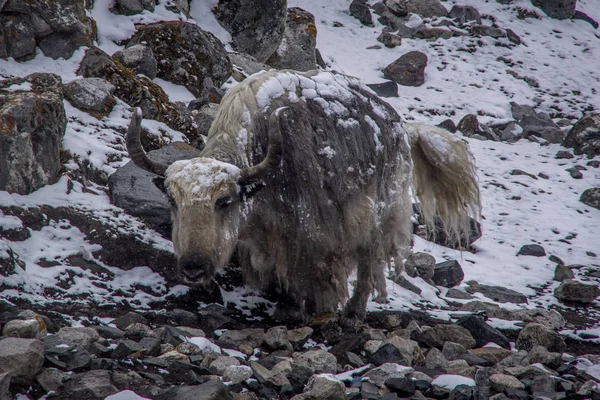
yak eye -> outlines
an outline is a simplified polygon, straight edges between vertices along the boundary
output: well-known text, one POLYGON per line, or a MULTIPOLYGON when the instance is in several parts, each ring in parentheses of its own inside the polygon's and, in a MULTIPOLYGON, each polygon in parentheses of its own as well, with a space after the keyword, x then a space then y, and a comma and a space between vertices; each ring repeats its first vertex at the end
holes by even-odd
POLYGON ((229 196, 225 196, 218 199, 217 200, 215 204, 215 209, 219 210, 223 210, 233 203, 233 198, 229 196))

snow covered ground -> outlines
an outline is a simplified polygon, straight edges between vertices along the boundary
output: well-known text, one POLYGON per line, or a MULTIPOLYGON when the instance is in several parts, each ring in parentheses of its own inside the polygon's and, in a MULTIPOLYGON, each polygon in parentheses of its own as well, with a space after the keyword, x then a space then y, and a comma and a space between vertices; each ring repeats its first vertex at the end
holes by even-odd
MULTIPOLYGON (((414 49, 427 53, 429 60, 423 87, 399 87, 400 97, 387 100, 406 120, 434 124, 451 117, 456 124, 465 114, 477 114, 481 123, 511 120, 510 102, 533 105, 559 119, 568 118, 571 125, 587 110, 600 110, 600 33, 585 21, 557 21, 544 16, 540 19, 517 20, 515 8, 534 9, 528 0, 516 0, 510 5, 502 5, 493 0, 472 2, 487 19, 494 18, 500 27, 511 29, 521 37, 523 45, 511 48, 494 46, 495 39, 462 37, 433 41, 403 39, 402 46, 392 49, 371 49, 384 26, 364 27, 348 13, 349 0, 291 0, 288 5, 305 8, 316 16, 318 47, 330 69, 359 77, 366 83, 383 82, 382 69, 401 55, 414 49), (535 88, 509 74, 507 70, 536 79, 540 86, 535 88), (462 51, 478 40, 475 52, 462 51)), ((554 159, 560 145, 542 145, 522 140, 512 144, 467 139, 476 158, 483 200, 483 236, 475 245, 476 253, 462 252, 438 246, 415 237, 415 250, 431 253, 437 260, 458 259, 465 273, 464 282, 474 280, 482 284, 505 286, 531 297, 527 307, 558 305, 551 292, 558 284, 552 281, 555 264, 546 258, 516 256, 521 245, 537 243, 569 265, 579 264, 600 270, 600 211, 578 202, 584 189, 600 185, 600 169, 587 167, 581 180, 574 180, 565 169, 576 165, 585 166, 588 160, 579 156, 569 160, 554 159), (510 174, 516 168, 537 176, 543 172, 549 179, 510 174)), ((5 290, 0 297, 7 299, 21 298, 43 303, 48 300, 44 288, 55 285, 68 274, 61 261, 75 254, 87 254, 95 249, 78 229, 61 223, 43 229, 24 242, 9 244, 27 264, 27 269, 2 282, 14 288, 5 290), (52 267, 39 266, 41 255, 60 264, 52 267)), ((94 166, 108 174, 127 162, 121 134, 129 119, 128 107, 121 101, 108 117, 100 122, 64 102, 69 122, 63 145, 73 154, 89 159, 94 166)), ((170 249, 170 243, 112 205, 101 187, 91 192, 76 182, 69 192, 67 178, 25 197, 0 191, 0 204, 24 207, 41 205, 72 206, 91 212, 104 223, 140 235, 145 241, 162 250, 170 249)), ((69 290, 100 304, 119 302, 108 293, 120 288, 134 294, 140 308, 152 301, 185 292, 183 287, 167 288, 164 278, 142 266, 128 271, 105 265, 115 276, 107 281, 108 289, 92 285, 95 276, 88 271, 79 269, 69 290), (143 292, 135 289, 140 281, 151 289, 143 292)), ((133 35, 135 24, 179 18, 159 5, 156 12, 130 17, 111 15, 107 9, 107 2, 97 2, 91 15, 99 23, 99 47, 111 54, 122 47, 114 43, 133 35)), ((60 74, 65 82, 76 79, 75 71, 85 51, 80 48, 70 60, 52 60, 39 53, 35 59, 22 63, 0 60, 0 77, 21 76, 40 71, 60 74)), ((403 309, 426 305, 445 306, 444 296, 420 279, 410 280, 424 290, 421 297, 389 282, 390 302, 382 308, 403 309)), ((229 40, 228 35, 206 11, 214 1, 193 1, 191 14, 202 27, 213 32, 222 40, 229 40)), ((194 98, 185 88, 156 79, 174 101, 194 98)), ((156 134, 180 140, 180 134, 157 122, 145 120, 145 128, 156 134)), ((579 0, 577 8, 600 21, 600 3, 595 0, 579 0)), ((0 214, 0 224, 5 227, 21 224, 18 219, 0 214)), ((580 279, 587 279, 580 270, 574 270, 580 279)), ((381 305, 372 302, 370 309, 381 309, 381 305)), ((457 1, 451 0, 444 3, 448 9, 457 1)))

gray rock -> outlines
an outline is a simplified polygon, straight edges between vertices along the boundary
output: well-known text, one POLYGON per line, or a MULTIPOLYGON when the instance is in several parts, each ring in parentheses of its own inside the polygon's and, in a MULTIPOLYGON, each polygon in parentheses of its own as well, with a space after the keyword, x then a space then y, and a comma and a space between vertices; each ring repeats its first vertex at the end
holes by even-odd
POLYGON ((579 155, 584 154, 591 158, 600 154, 600 113, 587 113, 578 121, 568 133, 563 142, 563 146, 574 149, 575 154, 579 155))
POLYGON ((177 346, 176 350, 181 353, 187 355, 193 355, 202 354, 200 347, 190 342, 183 342, 177 346))
POLYGON ((440 324, 426 330, 424 329, 421 333, 417 335, 416 340, 431 347, 435 347, 439 349, 443 348, 445 342, 450 342, 457 343, 468 349, 474 348, 476 343, 475 340, 469 331, 462 327, 457 325, 442 325, 440 324))
POLYGON ((549 329, 544 325, 536 323, 528 323, 519 334, 516 344, 517 349, 526 350, 531 350, 534 346, 539 345, 544 347, 550 351, 561 352, 565 350, 566 346, 563 338, 557 333, 549 329))
POLYGON ((358 19, 362 24, 370 27, 374 26, 371 13, 367 4, 366 0, 353 0, 349 7, 350 15, 358 19))
POLYGON ((304 393, 293 397, 296 400, 347 400, 346 389, 343 383, 339 381, 330 379, 326 377, 316 375, 311 378, 306 386, 304 393))
POLYGON ((514 290, 498 286, 483 285, 477 284, 466 287, 467 292, 472 294, 478 292, 491 299, 498 302, 507 303, 523 304, 528 302, 527 296, 524 295, 514 290))
POLYGON ((600 188, 591 188, 586 190, 585 190, 580 197, 580 202, 581 202, 591 207, 595 208, 600 209, 600 188))
POLYGON ((470 22, 474 22, 479 25, 481 24, 481 17, 479 11, 474 7, 470 6, 454 5, 448 13, 448 17, 453 19, 461 25, 463 25, 470 22))
POLYGON ((457 324, 468 330, 476 341, 476 347, 482 347, 489 343, 495 343, 503 348, 510 349, 510 340, 502 333, 498 330, 487 324, 482 316, 472 314, 460 318, 457 324))
POLYGON ((409 339, 402 338, 398 336, 393 336, 385 340, 385 343, 389 343, 398 349, 400 353, 403 360, 409 365, 413 365, 418 362, 422 360, 423 356, 422 352, 417 342, 409 339))
POLYGON ((418 30, 414 33, 414 37, 419 39, 430 40, 436 40, 440 38, 445 39, 449 39, 454 36, 453 31, 446 27, 430 27, 426 26, 418 30))
POLYGON ((429 350, 426 355, 424 364, 427 369, 430 369, 445 372, 449 369, 449 363, 443 354, 442 351, 434 347, 429 350))
MULTIPOLYGON (((140 314, 133 312, 129 312, 122 315, 113 320, 113 324, 114 323, 118 329, 125 330, 130 324, 137 323, 148 324, 148 320, 140 314)), ((159 160, 163 162, 165 161, 159 160)))
POLYGON ((435 257, 427 253, 418 252, 416 253, 412 253, 407 259, 405 263, 406 272, 410 275, 409 271, 413 270, 416 272, 416 276, 419 276, 425 280, 432 280, 435 274, 435 268, 436 266, 435 257))
POLYGON ((249 328, 251 329, 235 330, 229 330, 224 332, 217 340, 217 344, 222 347, 236 349, 242 344, 246 344, 253 348, 259 347, 263 342, 265 333, 264 329, 258 328, 249 328))
POLYGON ((469 30, 469 33, 474 36, 488 36, 494 38, 502 38, 506 37, 506 31, 492 26, 482 25, 472 25, 469 30))
POLYGON ((373 90, 378 96, 383 97, 399 97, 398 92, 398 86, 396 82, 390 81, 385 81, 387 82, 372 84, 367 84, 367 86, 373 90))
POLYGON ((555 124, 547 113, 537 113, 533 107, 526 105, 521 105, 511 102, 511 110, 513 117, 522 128, 523 130, 523 137, 528 137, 533 136, 540 137, 551 143, 560 143, 563 141, 564 135, 561 129, 555 124))
POLYGON ((237 72, 241 73, 241 80, 242 80, 251 75, 257 73, 261 71, 267 71, 272 68, 268 65, 260 62, 250 55, 242 52, 237 53, 228 53, 228 56, 233 67, 234 72, 237 72))
POLYGON ((142 347, 135 341, 128 339, 120 341, 116 348, 112 351, 111 358, 117 360, 121 360, 126 358, 130 356, 131 354, 142 351, 142 347))
POLYGON ((442 354, 444 355, 446 359, 451 361, 458 359, 458 357, 467 353, 467 349, 460 344, 448 341, 446 341, 443 346, 442 350, 442 354))
POLYGON ((231 65, 223 46, 215 36, 203 30, 195 24, 178 21, 170 21, 151 24, 138 31, 130 40, 127 47, 131 47, 142 43, 151 48, 158 63, 157 76, 170 82, 184 86, 193 94, 198 97, 202 95, 204 78, 210 78, 216 87, 220 86, 231 74, 231 65))
POLYGON ((539 245, 535 244, 529 244, 527 245, 523 245, 517 254, 518 255, 529 256, 542 257, 546 255, 546 253, 543 247, 539 245))
POLYGON ((487 361, 494 366, 506 358, 513 355, 512 351, 507 349, 494 347, 483 347, 469 350, 469 354, 477 357, 487 361))
POLYGON ((442 3, 438 0, 406 0, 405 3, 406 10, 408 14, 412 13, 417 14, 424 18, 437 17, 443 17, 447 16, 448 12, 442 3))
POLYGON ((557 152, 555 156, 555 159, 572 159, 575 157, 571 152, 563 150, 561 150, 557 152))
POLYGON ((295 362, 300 365, 306 366, 314 370, 315 373, 337 373, 337 360, 334 355, 324 350, 319 349, 317 350, 311 350, 295 358, 295 362))
POLYGON ((243 365, 231 365, 224 371, 223 376, 223 380, 226 382, 230 382, 233 384, 237 384, 242 382, 252 377, 253 373, 252 369, 250 367, 243 365))
POLYGON ((562 282, 566 280, 570 280, 574 278, 574 274, 572 270, 572 269, 567 266, 558 263, 555 269, 554 278, 552 278, 556 281, 562 282))
POLYGON ((225 1, 221 0, 215 12, 215 16, 222 26, 230 32, 232 36, 233 47, 238 51, 247 53, 255 57, 259 62, 265 62, 278 48, 282 40, 286 24, 287 6, 287 0, 253 0, 225 1))
POLYGON ((423 53, 416 51, 412 51, 405 54, 389 65, 384 70, 384 78, 389 79, 403 86, 421 86, 424 82, 424 73, 428 60, 427 56, 423 53))
POLYGON ((0 373, 0 399, 10 399, 11 397, 10 391, 11 373, 9 372, 3 372, 5 373, 0 373))
POLYGON ((54 368, 44 368, 41 373, 37 375, 36 380, 42 387, 46 392, 52 391, 56 392, 63 387, 64 382, 70 378, 70 374, 59 370, 54 368))
POLYGON ((387 363, 375 368, 374 368, 364 374, 362 377, 369 378, 372 383, 378 387, 382 387, 387 379, 392 378, 403 378, 414 371, 414 368, 408 367, 393 363, 387 363))
POLYGON ((388 363, 409 364, 409 362, 403 358, 403 354, 391 343, 385 343, 378 347, 378 348, 369 358, 370 362, 377 366, 388 363))
POLYGON ((66 383, 56 398, 60 400, 72 399, 103 400, 107 397, 120 391, 112 383, 109 371, 103 370, 94 370, 87 372, 74 375, 66 383))
POLYGON ((385 381, 385 385, 391 392, 396 394, 399 396, 406 397, 414 395, 416 391, 416 387, 414 379, 409 378, 390 378, 385 381))
POLYGON ((144 7, 141 0, 116 0, 114 7, 110 9, 112 13, 123 15, 135 15, 141 13, 144 9, 144 7))
POLYGON ((157 61, 151 48, 143 44, 136 44, 113 54, 114 59, 133 71, 137 74, 144 74, 150 79, 154 79, 157 75, 157 61))
POLYGON ((469 300, 473 298, 473 296, 466 292, 465 291, 454 288, 450 288, 446 293, 446 297, 451 298, 466 300, 469 300))
POLYGON ((389 32, 384 31, 378 36, 377 40, 382 43, 385 47, 390 48, 394 48, 402 44, 402 37, 396 34, 389 32))
POLYGON ((287 10, 286 26, 281 43, 277 49, 269 58, 266 63, 278 69, 293 69, 299 71, 306 71, 316 69, 317 65, 316 58, 316 40, 317 34, 314 16, 310 13, 298 7, 292 7, 287 10))
POLYGON ((472 136, 480 132, 480 125, 476 115, 472 114, 467 114, 460 120, 458 126, 457 124, 457 129, 461 132, 466 136, 472 136))
MULTIPOLYGON (((127 213, 142 219, 152 228, 166 237, 170 237, 171 229, 171 206, 167 197, 155 184, 153 180, 157 176, 138 167, 131 162, 119 169, 108 178, 108 185, 112 203, 124 209, 127 213)), ((198 156, 200 152, 196 148, 181 142, 174 142, 160 149, 148 153, 149 157, 153 160, 169 164, 181 159, 190 159, 198 156)), ((119 322, 117 326, 122 326, 124 322, 119 322)))
POLYGON ((538 7, 547 15, 552 18, 559 19, 559 20, 571 18, 575 12, 576 2, 578 0, 531 0, 531 2, 534 6, 538 7))
POLYGON ((265 334, 264 337, 264 343, 267 348, 271 350, 281 350, 279 349, 288 350, 293 350, 292 345, 288 339, 287 327, 283 326, 271 327, 265 334))
MULTIPOLYGON (((556 369, 562 365, 562 354, 557 352, 550 352, 544 347, 539 345, 535 345, 531 350, 527 356, 526 360, 529 364, 540 363, 551 369, 556 369)), ((555 391, 553 389, 547 391, 555 391)))
POLYGON ((492 388, 498 392, 502 392, 507 389, 524 389, 526 386, 515 377, 510 375, 500 374, 495 374, 490 376, 490 380, 492 388))
POLYGON ((139 340, 146 337, 156 337, 156 335, 148 325, 139 322, 135 322, 131 324, 130 323, 124 331, 126 337, 133 340, 139 340))
POLYGON ((562 302, 574 302, 584 304, 591 304, 600 294, 600 289, 597 284, 587 284, 573 280, 567 280, 562 282, 554 291, 554 296, 562 302))
POLYGON ((12 337, 0 339, 0 374, 7 373, 11 374, 11 381, 16 384, 23 385, 30 385, 35 377, 41 370, 44 359, 44 346, 43 342, 37 339, 31 339, 13 338, 12 337))
POLYGON ((141 350, 145 356, 154 357, 160 355, 161 349, 161 343, 158 338, 150 337, 146 337, 142 339, 138 343, 141 348, 141 350))
POLYGON ((63 86, 63 93, 66 99, 75 107, 83 111, 91 112, 100 117, 108 115, 116 103, 113 94, 115 90, 114 86, 105 80, 100 78, 85 78, 73 81, 63 86))
POLYGON ((453 287, 459 285, 462 281, 464 277, 464 273, 461 267, 459 262, 456 260, 450 260, 435 264, 434 269, 434 274, 432 278, 433 281, 436 285, 446 287, 453 287))
POLYGON ((390 11, 394 14, 399 17, 403 17, 407 16, 408 12, 407 6, 407 2, 403 0, 384 0, 384 3, 390 11))
POLYGON ((241 364, 238 359, 234 357, 226 356, 220 356, 212 362, 211 362, 208 369, 210 373, 218 375, 223 375, 227 368, 231 366, 237 366, 241 364))
POLYGON ((313 329, 309 327, 303 327, 295 329, 288 331, 288 340, 291 342, 295 349, 301 348, 304 344, 310 337, 313 333, 313 329))
POLYGON ((47 334, 47 329, 43 320, 38 316, 39 318, 23 320, 17 319, 7 322, 2 328, 2 336, 11 337, 31 339, 43 339, 47 334))
POLYGON ((34 33, 27 15, 19 14, 2 14, 0 17, 0 43, 0 58, 12 57, 19 61, 33 58, 35 54, 35 49, 36 43, 34 33))
POLYGON ((21 194, 28 194, 48 184, 55 183, 58 179, 61 166, 60 159, 63 138, 67 123, 61 94, 53 90, 39 91, 34 90, 30 92, 0 92, 0 124, 3 128, 0 132, 0 146, 3 150, 4 155, 0 160, 0 190, 21 194))

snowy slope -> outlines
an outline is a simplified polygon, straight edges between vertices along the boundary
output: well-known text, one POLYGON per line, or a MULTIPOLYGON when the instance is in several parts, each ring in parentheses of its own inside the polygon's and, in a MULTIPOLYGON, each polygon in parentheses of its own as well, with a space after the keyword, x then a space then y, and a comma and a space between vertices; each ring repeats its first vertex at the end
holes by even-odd
MULTIPOLYGON (((382 69, 405 52, 417 50, 427 53, 429 60, 423 87, 399 87, 400 97, 387 100, 406 120, 436 124, 449 117, 456 123, 466 114, 477 114, 481 123, 511 120, 510 102, 533 105, 557 118, 568 118, 571 125, 587 110, 600 109, 600 34, 584 21, 559 21, 548 18, 519 20, 514 8, 534 9, 527 0, 516 0, 510 6, 491 1, 470 1, 491 22, 492 15, 500 27, 513 29, 525 44, 511 48, 494 46, 495 39, 462 37, 435 41, 405 39, 398 48, 366 49, 376 44, 383 26, 365 27, 347 13, 350 0, 291 0, 288 5, 305 8, 316 16, 318 47, 330 69, 359 77, 366 83, 383 82, 382 69), (537 80, 540 87, 535 88, 507 73, 508 69, 537 80), (474 44, 475 52, 462 51, 474 44), (334 21, 341 22, 342 27, 334 27, 334 21)), ((523 244, 538 243, 567 264, 580 264, 590 267, 576 270, 580 279, 589 268, 600 268, 600 211, 586 206, 578 201, 580 193, 600 183, 600 169, 587 167, 581 180, 574 180, 565 170, 573 165, 586 166, 587 159, 558 160, 553 157, 561 147, 557 145, 542 146, 525 141, 510 144, 468 139, 476 158, 483 200, 483 236, 475 245, 476 253, 455 251, 415 238, 415 250, 429 252, 439 260, 458 259, 465 272, 465 280, 511 288, 531 297, 529 307, 556 304, 551 290, 558 285, 552 281, 555 264, 547 258, 517 257, 516 253, 523 244), (543 172, 549 179, 510 174, 514 168, 536 175, 543 172)), ((84 254, 95 249, 75 227, 53 226, 18 244, 9 243, 23 257, 29 268, 3 283, 15 288, 0 293, 1 298, 20 297, 43 303, 47 300, 44 288, 54 286, 67 274, 60 262, 73 254, 84 254), (59 262, 58 267, 39 266, 40 252, 59 262)), ((109 175, 128 161, 123 143, 123 128, 128 123, 129 111, 121 101, 108 117, 98 121, 64 102, 69 121, 63 145, 73 154, 88 160, 98 169, 109 175)), ((148 243, 158 249, 170 251, 170 243, 112 205, 102 188, 94 187, 92 193, 77 182, 67 194, 67 178, 26 197, 0 192, 0 204, 24 207, 40 205, 71 206, 91 212, 104 223, 139 235, 148 243)), ((140 308, 166 296, 186 292, 182 287, 167 288, 164 278, 143 268, 126 271, 105 265, 115 275, 106 282, 107 289, 91 285, 96 277, 82 269, 66 295, 85 295, 101 305, 120 301, 111 294, 120 288, 134 295, 140 308), (140 281, 150 289, 144 292, 134 290, 140 281)), ((99 47, 111 54, 122 47, 114 43, 132 36, 135 24, 179 18, 159 4, 155 13, 130 17, 110 15, 106 2, 97 2, 91 15, 99 25, 99 47)), ((24 63, 0 60, 0 77, 21 76, 40 71, 59 73, 65 82, 75 79, 75 71, 85 51, 80 48, 70 60, 52 60, 39 53, 35 59, 24 63)), ((411 279, 424 290, 421 297, 389 283, 390 302, 384 308, 401 309, 429 305, 444 306, 447 301, 421 279, 411 279)), ((192 2, 192 15, 201 26, 225 41, 230 38, 207 11, 215 1, 192 2)), ((145 128, 169 141, 182 139, 180 134, 157 122, 145 120, 145 128)), ((193 96, 184 88, 156 79, 173 100, 189 101, 193 96)), ((600 21, 600 3, 594 0, 579 0, 578 8, 600 21)), ((20 224, 18 220, 0 214, 0 224, 5 227, 20 224)), ((240 296, 235 293, 225 297, 234 300, 240 296)), ((446 1, 448 10, 457 1, 446 1)), ((381 305, 373 303, 370 309, 380 309, 381 305)))

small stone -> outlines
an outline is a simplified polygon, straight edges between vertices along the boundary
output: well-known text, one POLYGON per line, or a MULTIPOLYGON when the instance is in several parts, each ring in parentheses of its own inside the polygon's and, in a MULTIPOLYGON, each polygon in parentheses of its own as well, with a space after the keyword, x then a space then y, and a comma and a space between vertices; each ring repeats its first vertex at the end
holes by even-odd
POLYGON ((237 384, 242 382, 248 379, 253 375, 253 371, 250 367, 243 365, 231 365, 225 370, 223 374, 223 378, 225 382, 230 382, 233 384, 237 384))
POLYGON ((410 367, 402 366, 398 364, 392 363, 387 363, 375 368, 374 368, 364 374, 362 377, 369 378, 370 382, 378 387, 383 387, 385 381, 390 378, 402 378, 414 371, 414 369, 410 367))
POLYGON ((138 343, 130 339, 126 339, 121 341, 113 351, 111 357, 112 358, 118 360, 124 359, 134 353, 141 351, 142 347, 138 343))
POLYGON ((265 333, 263 341, 265 345, 269 350, 273 350, 286 349, 291 351, 292 345, 288 339, 288 334, 286 326, 279 326, 277 327, 272 327, 265 333))
POLYGON ((299 400, 347 400, 346 389, 343 383, 337 380, 330 379, 326 377, 316 375, 311 378, 306 386, 304 393, 293 398, 299 400))
POLYGON ((201 354, 202 352, 199 346, 193 343, 189 342, 183 342, 177 346, 176 350, 181 353, 189 356, 201 354))
POLYGON ((384 382, 385 386, 389 388, 392 392, 397 394, 403 397, 415 395, 416 389, 415 384, 413 380, 409 378, 389 378, 384 382))
POLYGON ((311 336, 313 333, 313 328, 309 327, 303 327, 291 330, 288 330, 288 340, 291 342, 295 349, 301 348, 311 336))
POLYGON ((448 341, 446 341, 443 346, 442 351, 443 355, 450 361, 457 359, 458 356, 466 354, 467 352, 466 348, 460 344, 448 341))
POLYGON ((148 325, 141 323, 136 322, 129 325, 125 330, 125 336, 130 339, 135 340, 139 340, 145 337, 155 337, 156 335, 148 325))
POLYGON ((64 388, 61 394, 62 398, 69 399, 91 399, 89 400, 103 399, 120 391, 112 384, 110 372, 105 370, 93 370, 90 371, 74 375, 64 384, 64 388))
POLYGON ((468 330, 475 339, 477 347, 482 347, 491 342, 497 344, 506 349, 510 349, 510 340, 498 330, 487 324, 482 316, 472 314, 462 317, 457 323, 457 324, 468 330))
POLYGON ((555 289, 554 294, 557 299, 564 302, 572 302, 584 304, 591 304, 600 294, 600 290, 597 284, 587 284, 573 280, 565 280, 555 289))
POLYGON ((461 120, 457 126, 457 129, 461 132, 466 136, 472 136, 480 131, 479 123, 476 115, 472 114, 466 114, 461 120))
POLYGON ((384 70, 384 78, 389 79, 401 85, 408 86, 421 86, 424 82, 424 73, 428 60, 427 56, 423 53, 416 51, 412 51, 405 54, 389 65, 384 70))
POLYGON ((483 359, 489 361, 493 366, 512 354, 510 350, 502 348, 490 347, 480 347, 482 348, 473 349, 469 350, 469 353, 483 359))
POLYGON ((555 267, 554 280, 557 281, 562 282, 567 280, 571 280, 574 278, 574 274, 572 270, 567 266, 561 264, 557 264, 556 269, 555 267))
POLYGON ((549 329, 544 325, 536 323, 528 323, 519 334, 516 344, 517 349, 530 350, 535 346, 538 345, 542 346, 548 349, 549 351, 562 352, 567 348, 563 338, 557 333, 549 329))
POLYGON ((460 264, 457 260, 451 260, 435 264, 434 275, 432 279, 436 285, 450 288, 459 285, 462 281, 464 277, 464 273, 460 264))
POLYGON ((99 335, 97 331, 92 328, 78 328, 64 327, 59 330, 55 335, 58 340, 61 344, 66 344, 72 347, 87 348, 91 343, 96 341, 99 339, 99 335))
POLYGON ((161 354, 161 343, 158 338, 150 337, 145 337, 139 341, 139 345, 141 349, 145 356, 155 357, 161 354))
POLYGON ((253 329, 231 330, 226 331, 217 339, 217 343, 220 347, 237 349, 240 344, 245 343, 249 345, 253 348, 259 347, 263 343, 265 333, 264 329, 257 328, 253 329))
POLYGON ((373 90, 378 96, 383 97, 399 97, 398 90, 398 84, 392 81, 385 81, 387 82, 372 84, 367 84, 367 86, 373 90))
POLYGON ((573 179, 583 179, 583 175, 580 170, 574 167, 570 167, 572 168, 567 168, 566 171, 569 172, 569 173, 573 179))
POLYGON ((130 324, 137 322, 137 323, 148 324, 148 322, 146 318, 139 314, 134 312, 129 312, 117 318, 113 322, 116 326, 118 328, 124 331, 130 324))
POLYGON ((226 356, 220 356, 211 363, 208 369, 210 373, 218 375, 223 375, 226 369, 231 366, 237 366, 241 364, 238 359, 234 357, 226 356))
POLYGON ((390 48, 394 48, 401 45, 402 41, 401 37, 395 34, 388 32, 383 31, 380 35, 379 35, 377 39, 379 42, 383 43, 385 47, 390 48))
POLYGON ((517 254, 517 255, 530 256, 541 257, 546 256, 546 253, 543 247, 539 245, 535 244, 530 244, 528 245, 523 245, 517 254))
POLYGON ((20 385, 29 385, 41 369, 44 359, 44 344, 41 340, 9 337, 0 340, 0 374, 7 373, 11 374, 11 382, 20 385))
POLYGON ((449 366, 448 360, 444 356, 442 352, 438 349, 434 347, 429 350, 425 358, 425 368, 438 371, 446 372, 449 366))
POLYGON ((416 272, 416 276, 419 276, 425 280, 429 280, 433 279, 436 262, 435 261, 435 257, 427 253, 418 252, 410 255, 407 259, 405 263, 405 267, 408 273, 409 270, 413 270, 416 272))
POLYGON ((495 374, 489 377, 492 388, 498 392, 502 392, 507 389, 524 389, 525 385, 516 378, 516 377, 508 375, 502 374, 495 374))
POLYGON ((575 157, 571 152, 565 150, 561 150, 557 152, 555 156, 555 159, 571 159, 575 157))
POLYGON ((295 362, 302 365, 312 368, 316 373, 337 373, 337 361, 334 355, 331 354, 324 350, 318 350, 311 350, 295 358, 295 362))
POLYGON ((374 365, 379 366, 386 363, 391 363, 408 364, 408 362, 404 359, 402 354, 393 344, 389 343, 384 343, 370 358, 370 360, 374 365))
POLYGON ((476 342, 475 340, 469 331, 462 327, 457 325, 443 325, 439 324, 430 329, 424 331, 416 337, 417 341, 424 343, 431 347, 435 347, 439 349, 443 349, 444 343, 448 341, 461 344, 463 346, 468 349, 475 347, 476 342))

